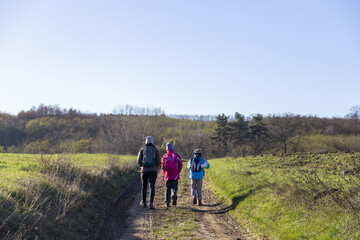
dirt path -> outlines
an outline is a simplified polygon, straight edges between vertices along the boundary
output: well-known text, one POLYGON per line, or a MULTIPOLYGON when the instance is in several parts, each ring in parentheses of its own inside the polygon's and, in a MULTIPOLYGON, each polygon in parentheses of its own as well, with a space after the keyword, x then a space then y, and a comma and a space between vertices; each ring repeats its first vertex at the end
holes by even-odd
POLYGON ((227 214, 227 206, 222 203, 213 196, 209 191, 205 181, 203 188, 203 206, 193 205, 190 193, 190 181, 186 175, 182 173, 182 179, 179 188, 178 197, 179 197, 177 206, 166 207, 164 202, 165 184, 162 180, 162 172, 159 172, 156 184, 155 206, 154 210, 142 208, 139 204, 141 199, 140 191, 141 187, 140 178, 129 185, 119 196, 116 203, 109 208, 109 212, 106 214, 102 225, 94 238, 99 240, 128 239, 200 239, 204 240, 217 239, 256 239, 246 232, 227 214))

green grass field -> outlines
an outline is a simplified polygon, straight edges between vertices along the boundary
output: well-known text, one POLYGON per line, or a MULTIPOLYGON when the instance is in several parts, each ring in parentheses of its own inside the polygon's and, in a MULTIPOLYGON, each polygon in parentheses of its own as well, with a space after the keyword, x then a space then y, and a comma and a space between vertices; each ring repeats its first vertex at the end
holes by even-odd
POLYGON ((121 156, 101 154, 53 155, 11 154, 0 154, 0 239, 88 239, 94 232, 106 207, 126 184, 137 175, 136 156, 121 156))
POLYGON ((282 156, 266 156, 235 158, 226 158, 210 160, 211 167, 207 172, 206 178, 211 184, 212 189, 221 197, 229 201, 231 214, 235 217, 244 225, 256 232, 259 236, 264 235, 276 239, 359 239, 360 217, 360 154, 331 153, 327 154, 306 154, 282 156))
MULTIPOLYGON (((360 239, 360 153, 329 153, 327 154, 308 154, 214 159, 210 160, 211 168, 207 170, 205 178, 210 184, 213 191, 219 196, 229 202, 230 213, 244 225, 260 236, 265 235, 272 239, 360 239)), ((0 239, 87 239, 94 234, 104 211, 108 205, 125 185, 137 175, 136 156, 123 156, 99 154, 52 155, 10 154, 0 154, 0 239)))

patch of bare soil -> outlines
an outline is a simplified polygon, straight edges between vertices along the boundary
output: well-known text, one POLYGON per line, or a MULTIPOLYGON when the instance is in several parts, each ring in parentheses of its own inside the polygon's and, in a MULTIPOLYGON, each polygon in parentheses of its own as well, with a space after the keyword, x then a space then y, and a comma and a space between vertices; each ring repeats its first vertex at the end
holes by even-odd
POLYGON ((176 206, 166 207, 164 202, 165 194, 165 181, 162 181, 162 172, 159 172, 156 184, 155 209, 145 209, 140 206, 141 194, 141 182, 139 178, 130 184, 118 197, 105 215, 101 225, 94 238, 98 240, 128 239, 132 240, 141 239, 232 239, 257 239, 230 217, 228 213, 229 207, 220 201, 210 193, 205 179, 203 189, 203 206, 193 205, 190 189, 190 180, 184 176, 179 185, 178 198, 178 202, 176 206))

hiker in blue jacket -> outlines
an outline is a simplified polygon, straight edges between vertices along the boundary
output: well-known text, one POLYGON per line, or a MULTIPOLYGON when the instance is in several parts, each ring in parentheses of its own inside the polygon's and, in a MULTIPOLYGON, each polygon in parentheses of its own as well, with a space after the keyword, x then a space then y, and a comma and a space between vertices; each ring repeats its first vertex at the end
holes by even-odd
POLYGON ((202 204, 202 182, 204 175, 204 169, 208 169, 211 165, 201 156, 202 154, 202 150, 197 148, 194 152, 194 157, 190 159, 190 160, 187 165, 187 167, 190 171, 190 175, 192 190, 193 204, 196 204, 198 199, 198 205, 201 206, 202 204))

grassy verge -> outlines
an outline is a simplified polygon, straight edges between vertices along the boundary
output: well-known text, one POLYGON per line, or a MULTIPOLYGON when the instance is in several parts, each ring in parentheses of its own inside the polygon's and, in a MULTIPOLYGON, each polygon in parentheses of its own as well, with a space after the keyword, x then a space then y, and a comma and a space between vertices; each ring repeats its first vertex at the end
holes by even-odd
POLYGON ((206 178, 210 181, 212 189, 221 197, 229 201, 231 214, 237 218, 240 222, 260 235, 265 235, 274 239, 360 239, 360 215, 360 154, 337 154, 306 154, 286 156, 268 156, 214 159, 210 161, 211 167, 207 172, 206 178))
POLYGON ((179 207, 175 208, 170 208, 163 216, 163 224, 159 227, 155 227, 154 230, 155 239, 197 239, 194 232, 196 227, 195 223, 199 221, 189 209, 185 207, 179 207))
MULTIPOLYGON (((158 213, 160 215, 158 221, 157 226, 154 227, 153 234, 155 239, 198 239, 195 233, 197 224, 193 224, 201 220, 194 213, 189 205, 188 197, 189 191, 189 173, 185 164, 188 162, 183 162, 184 166, 181 172, 181 180, 179 183, 179 187, 178 191, 179 201, 176 207, 171 206, 170 208, 166 208, 165 211, 158 213)), ((163 196, 165 192, 166 187, 165 180, 159 192, 159 196, 155 197, 161 200, 158 204, 164 205, 164 200, 163 196)), ((162 177, 162 173, 160 176, 162 177)), ((157 181, 161 181, 160 179, 157 181)))
POLYGON ((54 155, 8 154, 0 154, 0 239, 88 239, 94 232, 104 211, 110 202, 127 182, 137 175, 136 170, 135 157, 129 156, 120 156, 100 154, 54 155))

